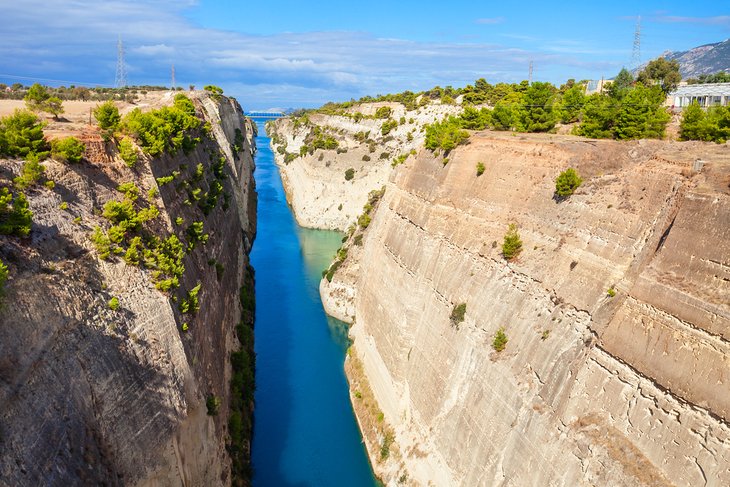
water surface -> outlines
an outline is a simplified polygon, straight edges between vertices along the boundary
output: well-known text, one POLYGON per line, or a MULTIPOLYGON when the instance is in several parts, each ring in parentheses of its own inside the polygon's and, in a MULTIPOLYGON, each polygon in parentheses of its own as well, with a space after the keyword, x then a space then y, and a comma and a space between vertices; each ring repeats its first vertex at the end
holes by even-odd
POLYGON ((336 232, 303 229, 297 225, 290 211, 264 128, 264 121, 257 120, 259 128, 255 175, 258 193, 258 232, 250 258, 256 272, 256 300, 255 349, 257 353, 254 434, 252 447, 253 483, 255 487, 319 487, 334 486, 371 487, 376 485, 350 404, 343 367, 347 338, 344 324, 326 316, 323 310, 318 290, 322 270, 329 264, 340 244, 342 235, 336 232))

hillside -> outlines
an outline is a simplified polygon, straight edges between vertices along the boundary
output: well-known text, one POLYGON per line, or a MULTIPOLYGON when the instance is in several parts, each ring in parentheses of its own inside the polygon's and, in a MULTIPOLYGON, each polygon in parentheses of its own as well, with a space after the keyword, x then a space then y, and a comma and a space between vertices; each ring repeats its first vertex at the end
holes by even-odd
POLYGON ((693 78, 703 74, 711 74, 722 71, 730 71, 730 38, 723 41, 693 48, 686 51, 680 51, 676 52, 668 51, 661 55, 671 60, 677 60, 680 64, 680 72, 683 78, 693 78))
MULTIPOLYGON (((256 195, 253 180, 253 130, 236 101, 199 92, 187 93, 201 128, 195 135, 201 139, 193 148, 151 156, 139 152, 140 161, 131 169, 121 159, 115 143, 105 140, 97 128, 86 126, 92 104, 69 103, 65 121, 51 121, 44 133, 49 139, 73 134, 87 144, 83 161, 74 164, 46 158, 43 183, 25 189, 33 218, 28 237, 0 235, 0 259, 10 269, 0 319, 0 486, 73 485, 210 485, 245 482, 242 472, 247 462, 251 404, 231 394, 234 376, 229 357, 245 343, 244 355, 251 351, 251 317, 240 299, 254 291, 250 276, 245 271, 254 234, 256 195), (117 234, 120 229, 138 236, 130 240, 117 234), (137 215, 120 221, 129 211, 137 215), (108 234, 109 242, 94 235, 108 234), (245 431, 230 430, 235 423, 245 431)), ((0 159, 0 186, 10 188, 23 163, 22 159, 0 159)), ((145 112, 173 104, 173 93, 152 96, 141 105, 145 112)), ((1 102, 2 112, 11 112, 14 102, 1 102)), ((132 108, 122 104, 122 113, 132 108)))

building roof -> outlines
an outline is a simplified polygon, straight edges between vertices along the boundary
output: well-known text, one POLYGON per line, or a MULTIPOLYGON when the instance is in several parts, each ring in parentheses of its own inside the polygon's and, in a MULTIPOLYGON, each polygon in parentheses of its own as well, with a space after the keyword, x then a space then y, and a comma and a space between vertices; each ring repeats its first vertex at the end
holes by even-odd
POLYGON ((710 83, 706 84, 696 84, 681 86, 670 95, 677 97, 690 97, 713 96, 730 96, 730 83, 710 83))

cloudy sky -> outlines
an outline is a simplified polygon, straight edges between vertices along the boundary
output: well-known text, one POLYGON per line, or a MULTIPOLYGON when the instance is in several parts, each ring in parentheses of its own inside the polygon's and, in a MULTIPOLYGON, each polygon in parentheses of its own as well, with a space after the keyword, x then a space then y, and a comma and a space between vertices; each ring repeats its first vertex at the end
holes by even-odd
POLYGON ((636 19, 640 14, 642 33, 641 54, 644 62, 668 50, 681 50, 730 38, 730 21, 726 0, 682 2, 676 0, 569 2, 532 1, 506 2, 451 0, 447 2, 412 1, 322 2, 291 1, 173 0, 0 0, 0 82, 30 84, 36 80, 52 85, 114 85, 119 35, 124 42, 129 84, 171 85, 171 65, 175 65, 178 86, 217 84, 240 101, 246 109, 317 106, 329 100, 341 101, 369 94, 422 90, 438 85, 463 86, 482 76, 491 82, 526 80, 530 61, 534 67, 533 79, 559 83, 567 79, 611 77, 623 66, 630 64, 636 19))

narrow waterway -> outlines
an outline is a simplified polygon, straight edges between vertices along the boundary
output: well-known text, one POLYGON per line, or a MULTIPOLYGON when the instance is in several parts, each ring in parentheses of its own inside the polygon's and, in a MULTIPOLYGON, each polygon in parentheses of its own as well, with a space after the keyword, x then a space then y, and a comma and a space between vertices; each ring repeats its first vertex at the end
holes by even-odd
POLYGON ((281 487, 372 486, 376 485, 350 404, 343 366, 347 343, 347 332, 344 324, 325 315, 318 292, 321 271, 328 265, 340 244, 342 235, 336 232, 303 229, 297 225, 289 208, 264 128, 264 120, 256 120, 259 130, 255 177, 258 191, 258 232, 250 258, 256 272, 256 320, 255 325, 256 379, 254 434, 252 447, 253 483, 256 487, 281 487))

